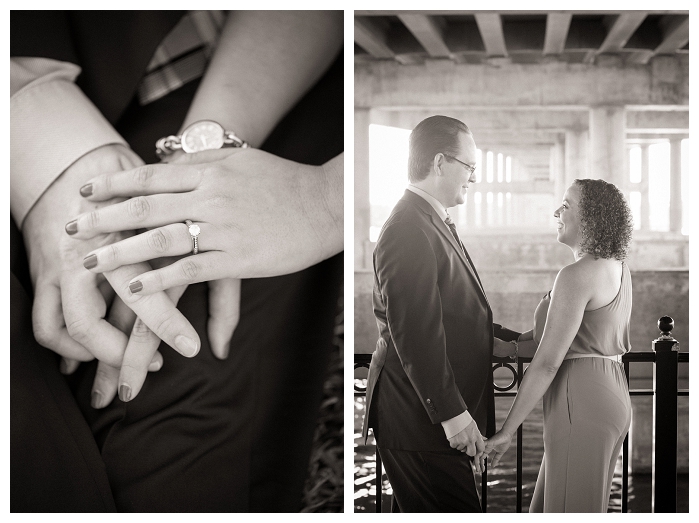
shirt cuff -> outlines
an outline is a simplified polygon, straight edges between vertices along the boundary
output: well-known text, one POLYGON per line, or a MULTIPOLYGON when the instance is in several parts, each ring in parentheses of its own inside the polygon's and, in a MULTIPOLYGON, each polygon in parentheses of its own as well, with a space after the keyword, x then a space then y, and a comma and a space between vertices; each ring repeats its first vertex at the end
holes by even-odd
POLYGON ((90 151, 107 144, 127 144, 81 90, 73 82, 58 78, 49 82, 29 84, 11 97, 10 115, 11 163, 10 167, 11 183, 10 203, 12 215, 19 229, 29 211, 55 179, 75 161, 90 151))
POLYGON ((463 413, 456 416, 448 420, 441 422, 443 428, 445 432, 447 439, 451 438, 466 428, 473 420, 473 419, 468 411, 464 411, 463 413))

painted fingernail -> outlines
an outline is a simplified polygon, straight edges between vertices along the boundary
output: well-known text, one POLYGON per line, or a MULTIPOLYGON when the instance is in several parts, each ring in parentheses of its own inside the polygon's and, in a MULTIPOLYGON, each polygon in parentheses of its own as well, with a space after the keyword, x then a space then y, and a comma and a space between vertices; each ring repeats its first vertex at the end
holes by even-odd
POLYGON ((91 405, 93 408, 98 409, 102 407, 103 396, 102 395, 99 391, 96 390, 92 392, 91 397, 91 405))
POLYGON ((78 232, 78 228, 76 219, 72 221, 66 224, 65 229, 68 234, 72 235, 78 232))
POLYGON ((90 269, 95 267, 97 264, 97 258, 95 254, 90 254, 90 255, 84 258, 83 264, 86 269, 90 269))
POLYGON ((83 197, 87 197, 93 194, 93 186, 90 182, 80 188, 80 193, 83 197))
POLYGON ((198 350, 197 344, 191 339, 183 335, 178 335, 175 339, 175 344, 177 348, 184 356, 188 357, 192 357, 197 354, 198 350))
POLYGON ((131 397, 131 389, 127 384, 123 384, 119 386, 119 390, 118 392, 119 398, 122 402, 126 402, 130 401, 131 397))
POLYGON ((129 284, 129 288, 131 293, 135 293, 139 292, 143 289, 143 285, 140 281, 136 280, 137 281, 134 281, 129 284))

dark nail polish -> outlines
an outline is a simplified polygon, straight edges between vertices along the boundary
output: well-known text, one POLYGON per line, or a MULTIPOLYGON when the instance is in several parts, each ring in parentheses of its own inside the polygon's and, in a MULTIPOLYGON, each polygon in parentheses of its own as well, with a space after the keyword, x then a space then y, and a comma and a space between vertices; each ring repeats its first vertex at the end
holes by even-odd
POLYGON ((93 391, 91 395, 91 406, 96 409, 101 408, 103 399, 102 394, 98 391, 93 391))
POLYGON ((93 191, 93 184, 89 183, 80 188, 80 193, 83 197, 87 197, 92 195, 93 191))
POLYGON ((97 264, 97 258, 95 254, 90 254, 90 255, 84 258, 83 264, 86 269, 90 269, 95 267, 97 264))
POLYGON ((76 233, 77 233, 78 229, 76 220, 74 220, 66 224, 65 229, 68 234, 72 235, 76 233))
POLYGON ((123 402, 128 402, 131 398, 131 389, 127 384, 123 384, 119 386, 119 392, 118 390, 119 399, 123 402))
POLYGON ((137 280, 130 283, 129 286, 131 293, 135 293, 140 292, 143 288, 143 286, 141 282, 137 280))

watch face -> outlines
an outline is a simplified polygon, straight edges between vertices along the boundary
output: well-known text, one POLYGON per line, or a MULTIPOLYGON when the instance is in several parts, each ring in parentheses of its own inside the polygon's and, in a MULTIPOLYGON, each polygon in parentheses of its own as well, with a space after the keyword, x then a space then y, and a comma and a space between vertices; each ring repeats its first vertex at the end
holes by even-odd
POLYGON ((188 153, 221 148, 224 142, 224 130, 218 123, 211 121, 201 121, 191 125, 183 132, 181 141, 183 150, 188 153))

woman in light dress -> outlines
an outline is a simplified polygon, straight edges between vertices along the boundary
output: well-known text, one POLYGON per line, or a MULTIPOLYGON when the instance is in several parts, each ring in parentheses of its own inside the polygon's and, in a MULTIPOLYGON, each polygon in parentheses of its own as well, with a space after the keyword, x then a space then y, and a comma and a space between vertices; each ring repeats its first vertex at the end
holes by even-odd
POLYGON ((625 261, 633 227, 631 215, 627 202, 617 187, 602 180, 576 179, 565 193, 562 204, 554 213, 558 223, 558 241, 570 247, 576 260, 558 273, 553 288, 541 301, 536 310, 534 329, 519 336, 524 345, 538 345, 507 418, 500 431, 486 442, 486 454, 494 452, 493 465, 497 465, 517 429, 542 397, 544 414, 544 455, 529 512, 606 512, 615 464, 631 421, 631 402, 620 356, 630 350, 629 328, 632 300, 631 277, 625 261))

